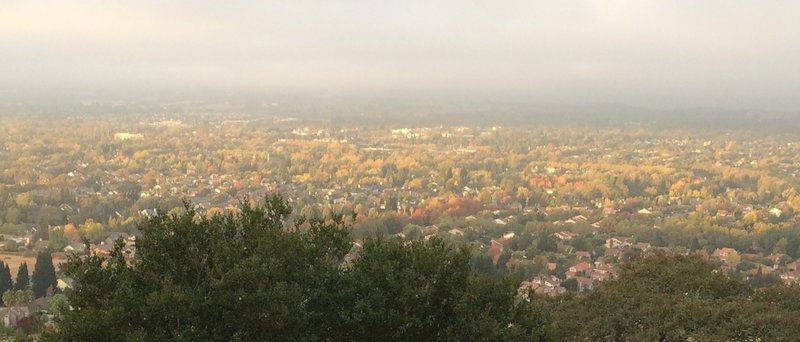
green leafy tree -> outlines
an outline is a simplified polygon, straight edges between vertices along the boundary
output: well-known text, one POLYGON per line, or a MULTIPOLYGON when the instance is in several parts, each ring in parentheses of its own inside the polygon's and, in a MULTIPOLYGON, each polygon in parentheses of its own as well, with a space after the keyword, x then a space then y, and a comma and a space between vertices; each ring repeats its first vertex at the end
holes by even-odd
POLYGON ((524 326, 512 324, 523 314, 515 300, 516 292, 516 283, 508 278, 498 281, 485 277, 475 277, 470 268, 471 251, 466 248, 454 249, 438 239, 408 242, 397 239, 370 238, 366 240, 360 255, 353 265, 350 274, 348 288, 355 292, 352 307, 344 317, 347 335, 341 337, 345 340, 482 340, 502 340, 514 337, 525 338, 539 338, 524 326))
POLYGON ((11 252, 17 252, 21 246, 16 243, 15 241, 11 240, 9 241, 7 241, 3 249, 3 250, 11 252))
POLYGON ((787 252, 787 247, 789 243, 786 237, 781 237, 774 246, 773 251, 773 253, 780 254, 786 254, 787 252))
POLYGON ((739 264, 741 260, 741 257, 738 252, 734 251, 733 251, 727 255, 724 260, 726 264, 735 266, 739 264))
POLYGON ((60 319, 57 340, 172 340, 183 341, 288 340, 319 340, 341 326, 335 319, 341 303, 342 284, 340 263, 351 247, 348 232, 341 224, 342 216, 334 217, 331 222, 313 220, 307 223, 287 221, 292 209, 278 196, 265 199, 263 206, 255 207, 248 202, 243 203, 239 214, 216 215, 210 218, 196 219, 194 211, 188 205, 185 214, 177 216, 160 215, 145 222, 139 227, 143 237, 137 240, 137 253, 140 257, 134 266, 128 265, 123 257, 122 244, 117 243, 109 261, 97 255, 83 257, 71 256, 63 267, 66 274, 74 278, 77 285, 75 289, 66 293, 70 303, 76 310, 69 311, 60 319))
POLYGON ((618 279, 606 282, 589 294, 564 301, 554 311, 550 330, 555 340, 632 341, 684 341, 690 338, 701 340, 714 339, 729 332, 720 329, 720 322, 725 320, 725 315, 718 310, 729 303, 747 304, 747 297, 752 291, 743 284, 729 278, 721 272, 715 272, 716 266, 698 256, 670 255, 657 254, 644 257, 635 258, 625 265, 618 279))
POLYGON ((18 314, 22 313, 21 308, 22 307, 29 304, 33 301, 33 294, 31 290, 8 290, 3 293, 2 298, 5 304, 10 310, 14 310, 18 314))
POLYGON ((45 333, 44 340, 175 340, 179 341, 320 340, 470 340, 537 339, 544 331, 544 315, 516 300, 516 282, 510 279, 496 280, 475 275, 470 268, 470 251, 464 248, 454 248, 435 238, 410 242, 368 237, 353 262, 343 262, 353 246, 341 215, 307 222, 289 220, 291 210, 279 196, 270 196, 258 207, 244 201, 238 214, 219 215, 212 218, 197 217, 189 205, 184 213, 177 216, 160 215, 144 222, 138 227, 142 234, 137 241, 137 260, 131 264, 123 257, 121 241, 117 243, 109 259, 96 255, 70 256, 63 266, 64 272, 75 280, 75 288, 65 292, 72 309, 57 318, 58 329, 45 333))
POLYGON ((49 235, 49 239, 48 248, 55 250, 61 250, 70 243, 69 242, 68 238, 65 234, 64 228, 58 227, 50 231, 49 235))
POLYGON ((22 213, 19 209, 15 207, 12 207, 6 210, 5 218, 5 221, 9 223, 16 224, 20 222, 21 217, 22 213))
POLYGON ((568 278, 570 279, 566 279, 563 283, 563 286, 566 290, 575 293, 573 292, 578 292, 579 286, 577 279, 573 278, 568 278))
POLYGON ((2 299, 5 306, 10 307, 14 304, 14 293, 16 293, 12 290, 7 290, 3 292, 2 299))
POLYGON ((33 293, 36 299, 47 295, 48 291, 54 291, 57 286, 57 279, 51 253, 50 251, 45 250, 38 253, 36 262, 31 279, 33 293))
POLYGON ((557 252, 558 246, 556 240, 552 237, 548 235, 542 235, 539 239, 537 243, 537 247, 540 251, 545 252, 557 252))
POLYGON ((52 296, 48 301, 48 312, 54 315, 54 319, 60 319, 64 314, 70 310, 69 302, 66 296, 63 293, 59 293, 52 296))

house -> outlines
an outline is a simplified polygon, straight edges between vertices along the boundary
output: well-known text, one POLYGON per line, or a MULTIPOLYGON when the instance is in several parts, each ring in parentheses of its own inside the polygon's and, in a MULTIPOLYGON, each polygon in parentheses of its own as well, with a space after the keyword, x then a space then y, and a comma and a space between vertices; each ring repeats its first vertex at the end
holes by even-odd
POLYGON ((617 212, 617 210, 612 207, 604 207, 603 210, 603 214, 607 216, 608 215, 616 214, 617 212))
POLYGON ((86 251, 85 246, 83 242, 74 241, 76 242, 72 242, 63 249, 67 253, 71 252, 78 253, 82 253, 86 251))
POLYGON ((780 218, 783 212, 781 209, 775 208, 773 208, 769 210, 769 214, 772 216, 779 218, 780 218))
POLYGON ((712 256, 719 259, 723 259, 727 258, 729 254, 736 252, 736 250, 732 248, 726 247, 722 247, 724 248, 717 248, 712 254, 712 256))
MULTIPOLYGON (((0 234, 0 241, 13 241, 18 244, 27 244, 26 239, 26 238, 14 235, 4 234, 0 234)), ((62 229, 60 228, 62 227, 58 226, 57 227, 53 227, 53 229, 62 229)))
POLYGON ((766 258, 773 262, 773 270, 778 268, 781 265, 785 264, 791 259, 788 255, 780 253, 773 253, 767 256, 768 257, 766 258))
POLYGON ((464 231, 462 229, 456 228, 454 228, 450 230, 449 229, 448 234, 458 236, 462 236, 464 235, 464 231))
POLYGON ((499 258, 503 252, 504 251, 504 247, 502 242, 494 239, 491 240, 491 245, 489 249, 486 254, 491 258, 494 264, 498 263, 499 258))
POLYGON ((653 212, 647 209, 643 208, 644 209, 640 209, 637 213, 643 215, 651 215, 652 213, 653 212))
POLYGON ((592 266, 590 263, 586 262, 581 262, 577 264, 571 267, 570 266, 570 270, 573 270, 577 272, 582 272, 593 269, 592 268, 592 266))
POLYGON ((129 236, 128 234, 120 232, 112 232, 108 234, 108 236, 104 239, 105 244, 112 245, 118 240, 120 239, 127 240, 129 236))
POLYGON ((570 267, 566 273, 567 278, 575 277, 581 275, 591 276, 592 265, 587 262, 582 262, 570 267))
POLYGON ((796 283, 800 282, 800 271, 794 270, 796 271, 788 271, 781 274, 780 273, 780 278, 786 283, 796 283))
POLYGON ((578 235, 578 234, 573 233, 568 231, 562 231, 552 234, 557 238, 563 241, 567 241, 570 240, 578 235))
POLYGON ((799 259, 787 264, 786 266, 789 271, 796 271, 800 270, 800 259, 799 259))
POLYGON ((532 292, 536 294, 544 294, 552 296, 558 295, 566 292, 566 289, 562 285, 561 280, 554 276, 538 276, 526 281, 523 281, 518 289, 518 293, 525 299, 528 299, 528 294, 532 292))
POLYGON ((427 235, 435 235, 439 233, 439 227, 436 225, 430 225, 423 228, 423 232, 427 235))
POLYGON ((626 247, 631 246, 632 242, 632 238, 615 237, 611 237, 606 240, 606 241, 604 245, 606 248, 622 248, 626 247))
POLYGON ((642 242, 638 242, 640 243, 633 244, 633 248, 639 249, 639 250, 643 251, 647 251, 652 246, 648 243, 642 242))
POLYGON ((592 270, 591 278, 596 281, 604 281, 612 279, 617 276, 617 272, 615 268, 611 265, 607 264, 599 264, 592 270))
POLYGON ((574 222, 579 222, 586 223, 588 222, 588 218, 586 216, 582 215, 578 215, 571 218, 574 222))
POLYGON ((68 277, 59 277, 57 281, 57 287, 61 289, 73 288, 74 281, 72 278, 68 277))
POLYGON ((129 140, 140 140, 144 139, 144 135, 139 133, 118 132, 120 133, 114 133, 114 140, 124 141, 129 140))
POLYGON ((580 260, 581 259, 591 259, 591 255, 589 252, 585 251, 576 251, 575 254, 576 258, 580 260))
POLYGON ((144 209, 140 211, 140 214, 144 216, 149 219, 158 215, 158 210, 155 208, 151 208, 149 209, 144 209))
POLYGON ((113 250, 113 245, 105 244, 106 243, 101 243, 101 244, 92 249, 92 252, 97 255, 106 256, 110 255, 113 250))
POLYGON ((578 272, 582 272, 593 269, 592 268, 592 264, 591 264, 587 262, 583 261, 576 264, 569 269, 573 269, 578 272))

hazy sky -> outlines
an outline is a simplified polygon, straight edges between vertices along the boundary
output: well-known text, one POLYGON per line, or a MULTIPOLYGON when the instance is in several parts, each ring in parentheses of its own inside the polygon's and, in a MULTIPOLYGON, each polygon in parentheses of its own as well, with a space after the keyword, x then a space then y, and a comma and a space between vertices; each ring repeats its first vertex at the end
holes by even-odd
POLYGON ((798 110, 800 99, 800 1, 611 1, 474 1, 470 0, 384 1, 234 1, 1 0, 0 5, 0 89, 41 89, 166 88, 203 87, 229 91, 274 89, 314 93, 357 93, 463 97, 557 103, 612 103, 657 106, 698 106, 798 110))

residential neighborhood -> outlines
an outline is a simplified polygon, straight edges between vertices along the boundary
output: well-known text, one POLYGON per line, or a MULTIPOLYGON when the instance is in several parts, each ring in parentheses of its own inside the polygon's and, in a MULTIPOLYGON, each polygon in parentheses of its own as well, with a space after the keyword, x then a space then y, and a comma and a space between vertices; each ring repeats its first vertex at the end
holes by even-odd
MULTIPOLYGON (((117 243, 126 262, 133 265, 139 257, 136 247, 143 222, 190 212, 198 219, 238 213, 243 202, 258 204, 267 196, 278 194, 293 208, 290 219, 330 217, 340 212, 357 246, 377 234, 409 242, 441 240, 453 245, 470 247, 473 272, 492 277, 514 276, 519 295, 538 294, 550 297, 571 293, 586 294, 619 277, 628 263, 648 255, 700 256, 721 271, 756 287, 800 282, 796 264, 800 258, 800 236, 795 209, 799 207, 800 146, 791 139, 778 137, 736 140, 725 134, 669 133, 640 128, 624 133, 612 127, 593 130, 551 127, 457 126, 396 127, 332 125, 309 120, 239 114, 205 114, 203 123, 184 113, 165 116, 131 116, 126 122, 99 117, 72 120, 73 131, 41 135, 49 125, 19 117, 4 117, 0 164, 0 234, 0 253, 14 273, 24 259, 49 250, 57 266, 71 255, 91 255, 109 258, 117 243)), ((70 287, 71 280, 59 272, 58 288, 70 287)), ((345 260, 356 261, 361 247, 354 248, 345 260)), ((22 318, 24 309, 13 313, 22 318)))

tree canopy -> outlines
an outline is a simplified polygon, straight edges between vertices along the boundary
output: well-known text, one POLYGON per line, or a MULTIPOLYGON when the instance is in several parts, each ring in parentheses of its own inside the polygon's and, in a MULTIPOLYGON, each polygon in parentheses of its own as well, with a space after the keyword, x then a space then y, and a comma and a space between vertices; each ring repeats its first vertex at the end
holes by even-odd
POLYGON ((669 255, 659 253, 630 261, 623 269, 618 279, 607 282, 585 296, 571 296, 559 298, 551 303, 549 336, 557 340, 633 341, 788 341, 797 338, 790 322, 800 312, 796 300, 800 294, 800 287, 777 285, 755 292, 741 282, 731 278, 716 269, 716 265, 699 256, 669 255))
POLYGON ((218 215, 208 218, 196 214, 189 205, 184 213, 157 216, 140 225, 142 236, 137 241, 137 256, 133 262, 126 261, 119 242, 109 259, 96 255, 70 257, 62 269, 75 280, 76 288, 65 292, 72 309, 58 318, 58 329, 46 337, 58 340, 174 340, 178 341, 295 340, 443 340, 537 338, 543 333, 542 324, 537 323, 537 315, 516 299, 516 284, 509 280, 495 280, 475 275, 469 268, 470 251, 465 248, 454 248, 437 239, 409 242, 378 237, 366 239, 360 249, 352 242, 342 216, 335 214, 326 220, 288 221, 291 210, 279 196, 269 196, 258 207, 245 201, 237 214, 218 215), (354 259, 345 257, 360 250, 359 256, 354 259))

